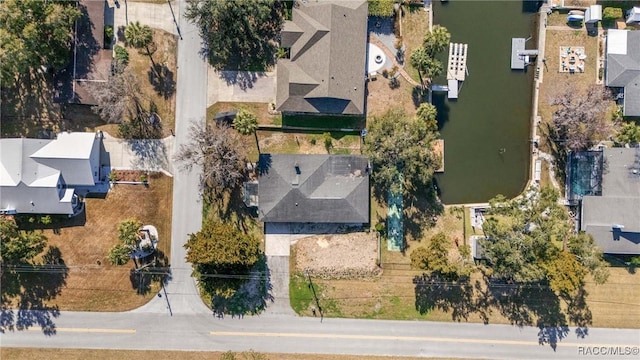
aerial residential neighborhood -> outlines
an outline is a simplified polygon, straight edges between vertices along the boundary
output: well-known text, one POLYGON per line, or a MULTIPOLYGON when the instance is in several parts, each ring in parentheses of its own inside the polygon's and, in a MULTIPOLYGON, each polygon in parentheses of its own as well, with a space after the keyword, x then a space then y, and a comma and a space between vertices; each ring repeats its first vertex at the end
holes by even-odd
POLYGON ((419 0, 3 0, 0 5, 0 358, 117 359, 150 356, 160 359, 515 359, 638 358, 640 347, 640 0, 445 1, 419 0))

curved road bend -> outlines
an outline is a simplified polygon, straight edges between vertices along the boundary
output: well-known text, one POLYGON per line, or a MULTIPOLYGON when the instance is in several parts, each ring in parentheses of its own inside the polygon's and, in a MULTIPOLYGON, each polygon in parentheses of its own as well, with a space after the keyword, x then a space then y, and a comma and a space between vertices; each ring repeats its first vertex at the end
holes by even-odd
MULTIPOLYGON (((165 289, 158 296, 142 307, 132 311, 134 313, 165 313, 169 315, 184 314, 211 313, 200 299, 195 281, 191 276, 192 266, 185 261, 186 252, 183 246, 188 234, 200 231, 202 220, 202 206, 198 190, 200 168, 195 167, 189 172, 181 171, 176 167, 174 171, 171 246, 171 274, 165 289)), ((197 27, 189 22, 183 17, 179 15, 179 26, 182 39, 178 41, 176 114, 175 149, 188 142, 189 128, 192 123, 204 127, 206 118, 207 84, 207 63, 199 53, 202 43, 197 27)), ((184 15, 187 1, 178 1, 178 7, 173 10, 184 15)))

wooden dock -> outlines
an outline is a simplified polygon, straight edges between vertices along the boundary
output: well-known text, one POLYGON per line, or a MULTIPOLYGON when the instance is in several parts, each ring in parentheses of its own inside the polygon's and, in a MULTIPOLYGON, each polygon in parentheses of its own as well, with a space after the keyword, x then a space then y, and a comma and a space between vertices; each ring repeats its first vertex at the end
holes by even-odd
POLYGON ((528 39, 520 38, 512 38, 511 59, 511 70, 522 70, 530 64, 529 59, 530 57, 534 57, 538 55, 538 50, 525 50, 525 44, 528 39))
POLYGON ((464 81, 466 76, 467 70, 466 61, 467 63, 467 56, 468 44, 449 43, 449 53, 447 69, 447 80, 451 80, 464 81))

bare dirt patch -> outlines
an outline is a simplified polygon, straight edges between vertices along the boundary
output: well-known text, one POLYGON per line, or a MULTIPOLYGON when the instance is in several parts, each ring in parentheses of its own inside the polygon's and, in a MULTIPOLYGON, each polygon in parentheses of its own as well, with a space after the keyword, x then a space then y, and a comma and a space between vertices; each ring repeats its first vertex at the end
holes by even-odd
POLYGON ((377 259, 377 239, 375 233, 355 232, 354 233, 310 236, 299 240, 295 243, 296 263, 296 270, 301 272, 308 271, 310 275, 322 278, 368 278, 380 275, 381 269, 376 265, 377 259))
POLYGON ((367 100, 367 116, 380 116, 387 112, 390 108, 394 108, 401 107, 407 114, 411 116, 415 115, 417 108, 422 100, 418 90, 411 85, 402 77, 397 77, 401 86, 395 89, 391 89, 389 85, 389 80, 379 75, 376 81, 368 81, 367 86, 368 93, 367 100))

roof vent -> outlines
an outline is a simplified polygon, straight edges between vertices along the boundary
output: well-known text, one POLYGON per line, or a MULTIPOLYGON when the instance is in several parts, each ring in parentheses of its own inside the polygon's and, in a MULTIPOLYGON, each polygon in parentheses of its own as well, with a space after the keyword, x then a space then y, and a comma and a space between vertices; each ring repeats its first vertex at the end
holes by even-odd
POLYGON ((299 166, 296 161, 295 165, 294 163, 295 172, 295 176, 292 181, 291 184, 292 186, 297 187, 299 184, 299 177, 301 173, 300 167, 299 166))

